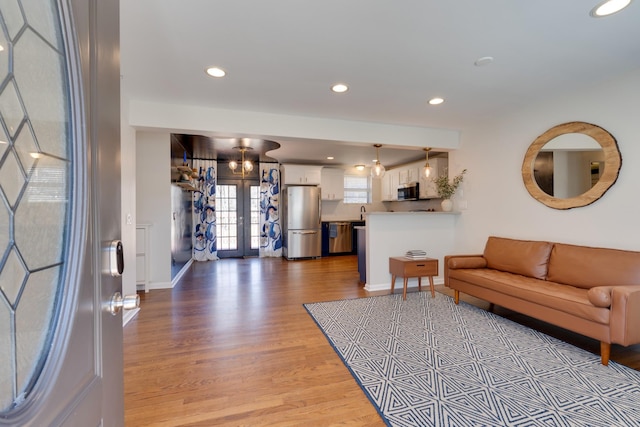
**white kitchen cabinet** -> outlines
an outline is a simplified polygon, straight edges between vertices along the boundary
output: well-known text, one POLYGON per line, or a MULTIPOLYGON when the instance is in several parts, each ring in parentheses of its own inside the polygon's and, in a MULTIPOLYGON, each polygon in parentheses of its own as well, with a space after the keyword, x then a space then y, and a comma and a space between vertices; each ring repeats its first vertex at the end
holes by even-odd
POLYGON ((429 164, 432 169, 431 177, 427 178, 421 173, 419 181, 419 198, 423 199, 434 198, 439 198, 435 184, 433 180, 447 172, 448 159, 442 158, 429 159, 429 164))
POLYGON ((394 201, 398 199, 398 191, 397 191, 399 183, 399 172, 396 168, 392 170, 388 170, 382 178, 382 201, 394 201))
POLYGON ((280 166, 282 185, 321 185, 321 174, 322 166, 308 165, 296 165, 289 164, 280 166))
POLYGON ((323 167, 321 173, 321 195, 322 200, 342 200, 344 197, 344 170, 337 168, 331 168, 323 167))
POLYGON ((417 163, 402 168, 398 170, 399 178, 399 183, 400 185, 414 182, 418 182, 420 177, 420 172, 424 163, 420 167, 417 163))

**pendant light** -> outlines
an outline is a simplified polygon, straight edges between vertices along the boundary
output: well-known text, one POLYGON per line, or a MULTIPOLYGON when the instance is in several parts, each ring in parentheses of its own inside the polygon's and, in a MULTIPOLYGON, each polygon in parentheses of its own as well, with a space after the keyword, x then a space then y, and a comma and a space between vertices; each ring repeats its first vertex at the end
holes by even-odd
POLYGON ((385 167, 380 163, 379 156, 379 148, 383 145, 379 144, 373 144, 376 149, 376 161, 374 166, 372 167, 371 172, 371 176, 374 178, 381 178, 384 176, 385 172, 385 167))
POLYGON ((432 169, 429 164, 429 160, 428 153, 431 149, 432 148, 426 148, 422 149, 426 152, 426 161, 425 165, 422 170, 422 173, 425 178, 430 178, 430 177, 432 173, 432 169))
POLYGON ((253 163, 249 160, 245 160, 245 152, 251 149, 251 147, 233 147, 239 150, 241 154, 241 161, 240 165, 236 160, 231 160, 228 165, 231 170, 233 174, 242 175, 242 179, 245 179, 245 174, 249 174, 253 169, 253 163), (237 172, 236 171, 241 164, 241 170, 237 172))

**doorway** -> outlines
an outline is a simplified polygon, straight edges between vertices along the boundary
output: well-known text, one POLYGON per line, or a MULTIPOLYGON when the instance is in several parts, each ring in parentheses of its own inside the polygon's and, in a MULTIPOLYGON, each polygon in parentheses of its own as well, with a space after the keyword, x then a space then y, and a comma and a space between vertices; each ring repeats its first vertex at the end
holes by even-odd
POLYGON ((217 253, 219 258, 244 257, 255 257, 259 255, 260 237, 260 184, 259 180, 219 179, 216 186, 216 209, 217 253))

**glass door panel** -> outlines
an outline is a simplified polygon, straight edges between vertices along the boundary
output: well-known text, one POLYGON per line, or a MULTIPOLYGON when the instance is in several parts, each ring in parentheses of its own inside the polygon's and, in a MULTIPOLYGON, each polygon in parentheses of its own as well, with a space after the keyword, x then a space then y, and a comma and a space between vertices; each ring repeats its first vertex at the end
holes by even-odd
POLYGON ((217 250, 219 258, 232 257, 257 256, 259 252, 260 236, 260 212, 259 208, 260 192, 259 182, 245 180, 227 180, 219 179, 216 189, 217 250))

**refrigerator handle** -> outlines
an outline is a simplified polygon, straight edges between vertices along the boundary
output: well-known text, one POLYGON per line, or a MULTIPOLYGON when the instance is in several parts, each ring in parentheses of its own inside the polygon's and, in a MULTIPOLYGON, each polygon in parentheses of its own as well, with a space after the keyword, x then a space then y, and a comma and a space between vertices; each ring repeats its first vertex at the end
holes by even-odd
POLYGON ((294 231, 291 233, 296 234, 300 234, 304 235, 311 234, 317 234, 317 231, 313 230, 310 230, 306 231, 294 231))
POLYGON ((321 187, 318 187, 317 201, 318 211, 318 225, 320 228, 322 219, 321 218, 321 187))

